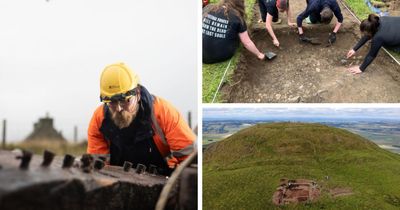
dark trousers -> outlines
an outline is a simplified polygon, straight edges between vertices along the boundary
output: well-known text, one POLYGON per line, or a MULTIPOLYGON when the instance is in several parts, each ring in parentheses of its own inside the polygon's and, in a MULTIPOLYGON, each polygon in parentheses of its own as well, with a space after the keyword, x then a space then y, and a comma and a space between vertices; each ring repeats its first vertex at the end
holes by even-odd
POLYGON ((394 46, 386 47, 389 49, 397 53, 400 53, 400 45, 398 46, 394 46))
POLYGON ((319 12, 313 12, 315 13, 311 13, 309 16, 311 23, 315 24, 316 23, 320 23, 321 21, 321 16, 319 12))

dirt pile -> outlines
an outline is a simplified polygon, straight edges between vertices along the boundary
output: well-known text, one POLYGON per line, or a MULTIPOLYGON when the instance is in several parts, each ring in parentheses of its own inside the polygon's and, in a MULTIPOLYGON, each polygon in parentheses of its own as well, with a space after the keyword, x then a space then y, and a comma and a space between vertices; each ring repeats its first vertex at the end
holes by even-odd
POLYGON ((335 198, 337 197, 344 196, 348 196, 354 194, 351 188, 333 188, 335 189, 330 189, 329 192, 331 196, 335 198))

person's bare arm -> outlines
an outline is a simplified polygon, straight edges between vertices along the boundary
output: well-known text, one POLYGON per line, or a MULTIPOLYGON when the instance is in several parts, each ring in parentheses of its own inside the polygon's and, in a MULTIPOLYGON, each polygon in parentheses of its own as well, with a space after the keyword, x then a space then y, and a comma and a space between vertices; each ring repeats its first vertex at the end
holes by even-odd
POLYGON ((340 28, 342 24, 343 23, 338 22, 337 21, 333 31, 334 33, 338 33, 337 32, 340 28))
POLYGON ((302 35, 303 34, 303 30, 302 27, 298 27, 298 31, 299 35, 302 35))
POLYGON ((279 42, 274 33, 272 26, 272 19, 273 19, 272 15, 271 15, 267 13, 266 20, 266 28, 273 41, 273 44, 278 47, 279 47, 279 42))
POLYGON ((336 1, 333 6, 334 7, 331 7, 332 10, 337 20, 336 24, 334 28, 333 33, 337 33, 341 26, 343 22, 343 16, 341 12, 340 7, 337 3, 336 1))
POLYGON ((257 58, 261 60, 264 59, 265 55, 259 51, 253 42, 250 38, 247 31, 243 31, 245 32, 239 33, 239 35, 240 39, 245 48, 255 55, 257 56, 257 58))

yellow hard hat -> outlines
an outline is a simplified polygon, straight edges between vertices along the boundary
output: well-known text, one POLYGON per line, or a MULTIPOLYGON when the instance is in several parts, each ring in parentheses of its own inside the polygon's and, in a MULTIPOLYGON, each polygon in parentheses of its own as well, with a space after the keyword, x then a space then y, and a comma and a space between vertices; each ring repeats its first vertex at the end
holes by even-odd
POLYGON ((113 96, 122 95, 131 95, 130 92, 137 87, 139 83, 139 79, 138 75, 131 70, 123 63, 115 63, 117 64, 112 64, 106 67, 103 71, 100 78, 100 97, 101 101, 110 101, 113 96))

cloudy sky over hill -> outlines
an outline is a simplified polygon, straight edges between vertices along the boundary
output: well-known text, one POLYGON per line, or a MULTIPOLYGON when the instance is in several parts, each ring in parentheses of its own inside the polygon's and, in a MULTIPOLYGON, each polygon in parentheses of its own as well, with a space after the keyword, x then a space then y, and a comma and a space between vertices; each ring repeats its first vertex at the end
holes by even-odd
POLYGON ((203 118, 208 119, 216 118, 237 119, 256 119, 279 118, 364 118, 387 119, 400 119, 400 109, 388 106, 384 107, 368 107, 360 108, 359 105, 354 105, 347 107, 340 107, 330 108, 329 106, 323 105, 319 107, 294 107, 290 105, 280 105, 280 107, 276 107, 238 108, 232 106, 228 108, 205 108, 203 111, 203 118))

